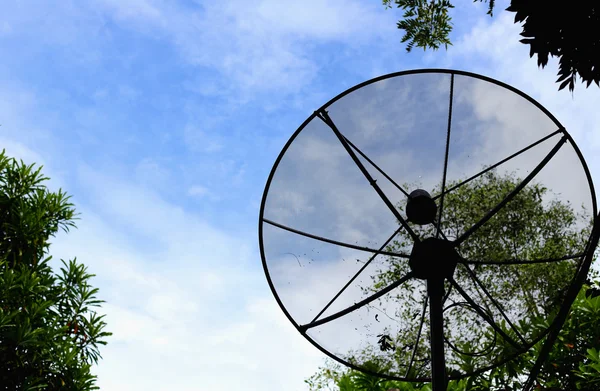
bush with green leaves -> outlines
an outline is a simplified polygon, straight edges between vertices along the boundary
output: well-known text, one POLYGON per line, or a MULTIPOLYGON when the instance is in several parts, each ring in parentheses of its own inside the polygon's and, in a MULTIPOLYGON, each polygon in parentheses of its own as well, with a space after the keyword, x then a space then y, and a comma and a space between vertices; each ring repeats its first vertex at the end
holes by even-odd
POLYGON ((88 273, 86 267, 75 260, 63 261, 59 273, 55 274, 49 264, 50 258, 49 253, 50 239, 61 229, 67 232, 74 224, 76 214, 69 197, 61 190, 52 193, 43 183, 49 179, 41 174, 41 169, 9 158, 3 150, 0 156, 0 390, 20 391, 33 390, 63 390, 84 391, 98 389, 95 385, 96 376, 91 373, 92 366, 101 358, 98 346, 107 344, 104 338, 113 334, 104 330, 106 324, 103 319, 95 310, 104 301, 97 299, 98 288, 93 288, 88 281, 94 276, 88 273))

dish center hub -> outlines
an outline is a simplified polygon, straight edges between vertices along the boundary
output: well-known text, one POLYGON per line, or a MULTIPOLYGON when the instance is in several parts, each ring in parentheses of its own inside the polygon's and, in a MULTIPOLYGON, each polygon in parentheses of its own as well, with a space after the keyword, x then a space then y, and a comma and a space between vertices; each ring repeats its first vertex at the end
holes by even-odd
POLYGON ((431 279, 444 279, 452 276, 459 258, 459 257, 451 242, 447 240, 431 237, 414 244, 409 260, 409 265, 413 273, 416 278, 428 280, 431 279))

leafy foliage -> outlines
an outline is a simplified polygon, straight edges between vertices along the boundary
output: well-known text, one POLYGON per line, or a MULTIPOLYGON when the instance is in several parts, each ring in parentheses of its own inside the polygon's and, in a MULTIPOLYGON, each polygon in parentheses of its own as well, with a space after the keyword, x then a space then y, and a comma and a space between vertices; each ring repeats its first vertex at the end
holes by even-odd
MULTIPOLYGON (((597 390, 600 385, 600 354, 598 350, 600 343, 600 329, 596 326, 600 320, 600 296, 594 296, 593 290, 599 291, 597 287, 600 281, 596 272, 593 280, 583 286, 577 298, 553 348, 540 373, 534 389, 538 391, 582 390, 587 391, 597 390)), ((388 391, 396 389, 400 391, 431 391, 430 385, 390 381, 352 370, 343 368, 338 364, 328 360, 326 365, 306 381, 311 391, 323 390, 356 391, 388 391), (370 381, 355 379, 371 378, 370 381), (320 379, 318 383, 313 380, 320 379)), ((449 381, 448 391, 489 391, 522 390, 529 369, 533 364, 541 347, 542 341, 531 350, 510 363, 482 374, 458 381, 449 381)), ((531 321, 532 325, 541 322, 540 326, 544 326, 544 319, 538 318, 531 321)), ((466 363, 469 357, 464 356, 466 363)))
MULTIPOLYGON (((511 202, 461 244, 459 252, 462 258, 474 262, 505 262, 511 260, 554 259, 581 252, 589 236, 591 224, 586 219, 585 210, 578 215, 570 205, 555 200, 543 201, 551 196, 548 189, 538 184, 530 184, 520 191, 511 202)), ((498 266, 474 263, 472 271, 513 321, 541 316, 550 319, 557 312, 578 266, 578 259, 557 262, 498 266)), ((520 183, 520 179, 513 176, 499 176, 492 170, 484 175, 446 194, 441 222, 442 233, 450 240, 454 240, 475 224, 520 183)), ((425 282, 419 284, 404 284, 394 290, 394 297, 385 300, 396 301, 395 312, 389 314, 398 324, 393 343, 398 349, 393 353, 399 367, 409 366, 413 377, 428 376, 429 344, 421 343, 414 347, 419 332, 423 298, 418 291, 424 291, 425 282), (415 365, 409 365, 414 354, 415 365)), ((447 313, 447 335, 462 352, 479 352, 496 347, 484 356, 470 359, 467 367, 454 352, 448 351, 447 363, 450 368, 461 369, 466 372, 489 365, 492 357, 506 357, 514 348, 495 335, 490 326, 479 316, 471 316, 472 312, 466 306, 447 313), (469 328, 459 327, 463 324, 471 324, 469 328)), ((366 295, 372 294, 393 283, 409 272, 411 268, 404 259, 391 257, 371 276, 372 284, 362 288, 366 295)), ((501 311, 487 300, 463 265, 458 265, 453 278, 465 289, 471 292, 487 313, 497 320, 504 318, 501 311)), ((386 250, 392 252, 411 253, 412 239, 402 230, 386 250)), ((527 341, 532 341, 544 330, 527 328, 525 324, 515 324, 527 341)), ((427 225, 414 228, 422 238, 435 236, 435 226, 427 225)), ((465 300, 447 284, 447 305, 465 300)), ((518 337, 509 325, 500 325, 516 341, 518 337)), ((367 360, 371 352, 364 352, 363 359, 367 360)), ((425 316, 424 320, 427 330, 429 318, 425 316)), ((433 194, 439 193, 441 189, 435 189, 433 194)), ((458 184, 452 181, 448 187, 458 184)))
POLYGON ((600 4, 595 0, 586 0, 578 1, 576 5, 562 2, 551 2, 539 0, 512 0, 507 10, 515 13, 515 23, 523 23, 523 30, 521 34, 524 38, 519 41, 530 46, 530 58, 536 53, 538 66, 546 67, 549 56, 559 57, 559 69, 557 82, 560 82, 559 90, 569 86, 569 90, 573 92, 577 75, 589 86, 593 81, 600 87, 600 28, 600 4))
MULTIPOLYGON (((449 0, 383 0, 383 5, 387 8, 392 8, 392 3, 404 11, 402 19, 396 24, 399 29, 404 30, 404 34, 401 40, 402 44, 408 42, 406 49, 409 53, 415 45, 426 50, 427 48, 437 50, 442 44, 446 47, 451 44, 449 35, 452 30, 451 17, 449 13, 454 6, 449 0)), ((474 2, 487 2, 489 6, 487 13, 492 17, 495 4, 495 0, 474 0, 474 2)))
POLYGON ((0 390, 89 390, 98 389, 95 385, 95 377, 90 371, 92 365, 101 357, 97 346, 107 344, 103 339, 112 334, 103 330, 106 325, 102 316, 98 316, 92 307, 99 307, 102 302, 95 297, 99 289, 91 287, 88 281, 93 275, 87 273, 86 267, 75 260, 64 262, 59 275, 55 275, 48 263, 51 258, 47 256, 51 239, 61 228, 66 231, 74 226, 75 212, 68 196, 60 190, 55 193, 49 191, 42 183, 48 179, 41 175, 41 169, 7 157, 3 150, 0 156, 0 363, 0 390))
MULTIPOLYGON (((546 259, 579 253, 589 237, 591 225, 585 210, 577 214, 570 205, 556 200, 548 189, 538 184, 530 183, 504 208, 461 245, 460 252, 462 257, 469 260, 502 261, 513 259, 546 259)), ((538 335, 546 329, 558 310, 577 267, 577 261, 563 261, 530 265, 526 264, 500 267, 487 265, 475 265, 474 270, 491 293, 504 307, 523 315, 516 326, 526 338, 538 335)), ((560 387, 559 389, 583 389, 597 380, 595 374, 600 367, 591 349, 600 344, 600 333, 593 325, 600 320, 600 291, 588 282, 577 298, 572 311, 538 379, 540 387, 560 387)), ((457 238, 516 187, 520 180, 512 175, 501 176, 492 171, 446 194, 442 218, 442 230, 449 240, 457 238)), ((450 382, 448 390, 520 390, 541 349, 543 339, 514 360, 476 376, 450 382)), ((352 382, 351 391, 379 390, 377 383, 400 390, 425 390, 428 385, 415 383, 358 381, 358 372, 345 369, 329 361, 327 366, 306 381, 311 390, 342 389, 338 384, 345 378, 352 382)), ((399 347, 413 347, 418 328, 414 320, 419 318, 420 309, 413 290, 396 288, 397 296, 386 299, 413 303, 396 312, 393 316, 409 326, 394 335, 394 344, 399 347)), ((505 356, 513 347, 499 337, 489 356, 480 357, 454 352, 448 368, 450 374, 469 373, 491 357, 505 356)), ((470 325, 463 333, 471 334, 471 338, 461 338, 461 332, 454 333, 463 352, 483 351, 491 339, 488 325, 457 318, 458 323, 470 325)), ((390 257, 385 264, 392 264, 389 268, 378 270, 373 277, 372 286, 364 287, 365 293, 377 291, 395 281, 408 271, 406 262, 390 257)), ((403 252, 410 248, 410 238, 405 234, 397 237, 387 250, 403 252)), ((422 238, 434 234, 432 225, 417 228, 422 238)), ((371 351, 364 351, 363 362, 377 363, 377 356, 371 351)), ((416 357, 428 356, 427 343, 422 343, 416 357)), ((414 375, 427 375, 427 365, 416 366, 414 375)), ((498 326, 514 338, 514 331, 503 322, 498 326)), ((393 352, 399 361, 406 360, 409 355, 402 351, 393 352)), ((461 268, 456 268, 455 280, 460 281, 461 268)), ((373 372, 387 371, 387 367, 379 365, 373 372)), ((485 308, 493 314, 495 308, 485 308)), ((502 318, 494 313, 495 320, 502 318)), ((598 279, 598 275, 592 273, 593 278, 598 279)))
MULTIPOLYGON (((550 56, 559 58, 558 82, 560 91, 568 86, 570 91, 574 91, 577 75, 589 87, 593 81, 600 87, 600 31, 597 27, 600 23, 600 3, 596 0, 582 0, 572 4, 565 2, 550 2, 542 0, 511 0, 511 5, 505 10, 515 13, 515 23, 522 23, 521 42, 530 46, 530 57, 537 54, 537 65, 543 68, 547 65, 550 56)), ((442 45, 446 47, 452 44, 449 35, 452 30, 450 11, 455 6, 448 0, 383 0, 383 5, 387 8, 391 8, 393 4, 404 11, 402 18, 396 25, 404 32, 401 42, 407 44, 406 48, 409 53, 414 46, 436 50, 442 45)), ((493 16, 495 0, 474 0, 488 3, 488 15, 493 16)))
MULTIPOLYGON (((407 42, 407 51, 410 52, 415 45, 424 49, 429 48, 436 50, 443 44, 446 48, 450 44, 449 35, 451 29, 449 9, 454 7, 449 0, 438 0, 434 1, 422 0, 396 0, 396 5, 404 10, 403 19, 398 22, 397 27, 405 31, 401 41, 403 43, 407 42)), ((391 8, 391 0, 384 0, 384 5, 391 8)))
POLYGON ((600 330, 597 326, 600 319, 600 297, 591 295, 591 292, 600 282, 596 273, 593 282, 589 282, 583 287, 574 303, 569 316, 566 321, 554 347, 545 364, 539 377, 540 384, 546 388, 555 388, 573 390, 596 390, 600 381, 600 374, 598 364, 597 350, 600 345, 600 330))

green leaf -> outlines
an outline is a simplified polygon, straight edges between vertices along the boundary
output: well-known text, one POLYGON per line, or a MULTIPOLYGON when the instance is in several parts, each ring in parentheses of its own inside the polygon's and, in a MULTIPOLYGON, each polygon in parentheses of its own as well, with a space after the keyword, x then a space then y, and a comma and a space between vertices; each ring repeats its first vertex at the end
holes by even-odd
POLYGON ((42 166, 37 167, 9 158, 2 152, 0 156, 0 363, 0 378, 4 388, 14 390, 56 390, 61 389, 86 391, 96 389, 95 378, 90 372, 90 361, 96 362, 100 356, 97 346, 106 344, 105 338, 112 334, 104 331, 106 323, 88 308, 100 306, 103 301, 96 298, 99 291, 88 283, 94 275, 87 273, 84 265, 71 261, 59 275, 55 275, 49 264, 51 257, 47 255, 51 238, 62 228, 72 227, 75 213, 69 197, 61 190, 55 193, 48 190, 43 183, 49 179, 42 175, 42 166), (68 325, 75 315, 82 324, 81 335, 90 335, 90 340, 83 344, 71 335, 68 325))

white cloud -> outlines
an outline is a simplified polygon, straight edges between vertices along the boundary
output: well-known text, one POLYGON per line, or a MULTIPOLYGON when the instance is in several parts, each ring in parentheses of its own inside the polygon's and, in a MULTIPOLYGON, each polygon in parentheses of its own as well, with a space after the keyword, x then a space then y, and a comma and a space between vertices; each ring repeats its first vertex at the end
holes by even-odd
MULTIPOLYGON (((556 59, 551 59, 545 69, 537 68, 536 58, 529 58, 529 47, 518 42, 521 28, 513 23, 514 13, 502 12, 492 20, 482 16, 470 33, 458 40, 448 53, 448 65, 465 64, 468 70, 481 73, 507 83, 530 95, 545 107, 564 125, 580 148, 589 166, 597 188, 600 181, 600 161, 597 154, 600 149, 600 112, 596 109, 597 103, 600 99, 600 89, 592 85, 588 90, 581 84, 577 85, 573 97, 567 90, 557 91, 559 85, 555 83, 558 66, 556 59), (464 59, 478 59, 471 62, 464 59)), ((564 167, 557 176, 562 180, 569 179, 568 167, 564 167)))
POLYGON ((168 186, 172 180, 172 176, 168 167, 152 158, 143 158, 137 165, 135 169, 135 176, 139 183, 143 184, 152 188, 157 189, 168 186))
POLYGON ((36 166, 43 165, 44 161, 41 156, 23 144, 10 139, 4 138, 0 138, 0 144, 5 151, 6 156, 12 158, 16 159, 17 161, 22 160, 28 164, 32 164, 28 162, 36 162, 36 166))
MULTIPOLYGON (((155 185, 142 187, 132 183, 129 175, 101 172, 98 166, 57 166, 60 136, 45 120, 36 95, 18 84, 0 92, 1 140, 9 154, 34 162, 48 162, 47 174, 68 191, 74 184, 86 191, 75 202, 82 213, 79 229, 55 239, 53 254, 66 259, 76 256, 98 276, 92 283, 100 287, 100 297, 108 300, 102 310, 107 314, 108 330, 115 334, 101 351, 104 357, 96 369, 102 389, 118 390, 277 389, 304 390, 302 381, 316 370, 324 355, 305 341, 287 320, 268 290, 256 251, 256 232, 224 232, 179 205, 167 201, 148 189, 169 181, 170 173, 160 162, 149 158, 138 165, 135 174, 140 182, 155 185)), ((110 14, 118 24, 176 44, 185 63, 197 65, 199 90, 207 96, 220 96, 229 102, 241 99, 231 91, 245 90, 295 94, 323 71, 335 72, 340 64, 323 64, 313 49, 325 43, 342 50, 369 44, 385 30, 397 34, 393 21, 356 0, 351 2, 314 0, 298 5, 273 1, 253 2, 216 2, 190 9, 159 1, 120 2, 108 0, 94 2, 96 11, 81 19, 65 16, 85 13, 70 5, 50 15, 50 27, 40 27, 47 42, 66 44, 80 37, 87 37, 85 25, 104 26, 103 18, 110 14), (218 72, 223 79, 201 74, 207 69, 218 72)), ((462 59, 474 59, 468 68, 504 80, 539 98, 574 133, 587 159, 600 168, 596 157, 600 144, 597 90, 579 88, 574 101, 568 93, 555 91, 553 64, 542 73, 528 57, 527 48, 517 42, 518 32, 505 15, 486 23, 480 22, 467 37, 458 40, 449 51, 448 64, 466 63, 462 59)), ((293 290, 283 291, 304 312, 302 305, 329 297, 353 268, 338 264, 306 272, 293 290)), ((199 125, 189 122, 186 141, 198 152, 215 155, 213 169, 232 177, 240 169, 234 162, 218 157, 223 147, 222 118, 209 118, 199 125)), ((362 193, 348 185, 335 212, 348 211, 353 222, 364 218, 359 209, 347 210, 356 201, 366 206, 375 199, 367 185, 362 193)), ((392 125, 363 114, 378 106, 374 104, 362 109, 364 134, 382 136, 392 125)), ((391 168, 396 161, 415 161, 419 156, 400 157, 400 148, 395 154, 378 154, 378 163, 391 168)), ((352 225, 337 223, 349 241, 369 240, 352 225)), ((296 212, 309 211, 317 206, 293 195, 289 207, 296 212)), ((75 115, 82 126, 102 119, 102 114, 82 111, 75 115)), ((313 142, 302 157, 319 158, 329 146, 313 142)), ((200 197, 210 196, 208 185, 197 185, 188 189, 188 194, 200 197)), ((118 85, 90 93, 99 100, 119 92, 118 85)), ((480 106, 480 116, 494 119, 497 106, 480 106)), ((31 31, 45 13, 26 15, 31 31)), ((376 55, 368 61, 372 69, 388 69, 376 55)), ((345 306, 358 296, 355 291, 341 299, 336 305, 345 306)), ((311 99, 321 104, 325 98, 318 90, 311 99)), ((416 168, 408 165, 397 168, 399 172, 412 172, 416 168)), ((392 100, 387 107, 399 111, 403 106, 392 100)), ((321 179, 333 185, 331 173, 325 172, 321 179)), ((343 341, 349 334, 338 332, 336 338, 343 341)), ((303 107, 302 101, 295 95, 295 107, 303 107)), ((200 114, 209 117, 211 110, 207 108, 200 114)), ((371 71, 357 70, 363 76, 371 71)), ((507 105, 507 111, 519 108, 507 105)))
MULTIPOLYGON (((206 132, 192 125, 189 125, 184 128, 184 138, 187 145, 191 150, 206 153, 214 153, 222 150, 224 146, 220 135, 206 132)), ((211 119, 209 120, 203 121, 205 125, 212 129, 216 128, 221 121, 218 119, 211 119)))
POLYGON ((197 186, 192 186, 188 191, 188 195, 192 196, 196 196, 201 197, 206 195, 210 193, 209 192, 207 188, 203 186, 199 185, 195 185, 197 186))
POLYGON ((193 198, 201 202, 209 201, 214 202, 222 201, 222 197, 212 191, 207 187, 202 185, 193 185, 188 189, 187 194, 188 196, 193 198))
POLYGON ((82 168, 81 173, 87 184, 96 183, 98 187, 92 187, 93 210, 103 211, 101 216, 84 207, 78 229, 56 239, 51 252, 58 258, 71 258, 75 255, 97 275, 92 284, 101 288, 99 297, 107 300, 100 313, 106 313, 107 329, 115 334, 101 351, 104 358, 95 370, 102 388, 167 390, 175 386, 179 389, 230 389, 231 384, 264 389, 265 385, 300 384, 322 358, 294 330, 267 291, 263 275, 257 270, 258 258, 246 239, 219 232, 189 214, 163 201, 148 191, 102 175, 89 168, 82 168), (140 246, 128 239, 129 234, 114 223, 120 222, 147 235, 149 241, 160 243, 150 251, 140 250, 140 246), (228 382, 222 382, 228 373, 236 373, 228 382), (125 195, 134 202, 122 202, 125 195))
POLYGON ((126 20, 131 20, 131 19, 143 21, 150 21, 157 24, 164 24, 165 22, 162 11, 160 10, 161 2, 149 0, 135 0, 124 2, 113 0, 102 0, 96 2, 108 8, 113 11, 117 19, 126 20))
MULTIPOLYGON (((210 2, 187 8, 160 1, 117 2, 112 0, 97 1, 98 8, 114 16, 119 22, 153 35, 159 31, 179 47, 184 59, 190 63, 218 71, 228 82, 220 88, 240 90, 290 92, 295 91, 307 85, 319 71, 316 59, 311 55, 312 47, 318 43, 341 42, 348 44, 364 42, 386 30, 379 21, 383 10, 365 5, 357 1, 334 1, 312 0, 301 4, 283 3, 270 0, 249 3, 244 1, 210 2)), ((212 90, 213 80, 207 80, 202 83, 212 90)))

